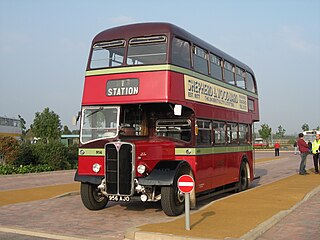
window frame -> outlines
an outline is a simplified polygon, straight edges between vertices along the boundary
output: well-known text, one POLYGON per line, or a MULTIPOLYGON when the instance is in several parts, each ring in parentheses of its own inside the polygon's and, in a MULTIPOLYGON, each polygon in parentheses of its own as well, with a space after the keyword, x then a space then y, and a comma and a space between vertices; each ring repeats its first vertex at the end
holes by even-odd
POLYGON ((211 120, 197 119, 196 121, 196 125, 198 129, 197 130, 196 142, 198 146, 211 146, 213 142, 212 137, 212 122, 211 120), (201 136, 208 137, 209 137, 209 140, 205 142, 206 141, 200 141, 205 139, 200 137, 203 137, 201 136), (206 135, 208 136, 203 135, 203 133, 210 133, 206 135))
MULTIPOLYGON (((97 69, 110 68, 122 66, 124 65, 124 61, 126 53, 126 41, 122 39, 116 39, 118 40, 114 40, 95 43, 92 47, 89 65, 90 69, 94 70, 97 69), (105 56, 109 58, 94 59, 96 53, 98 54, 98 50, 104 50, 108 53, 105 56), (97 62, 101 62, 103 61, 106 60, 107 64, 95 66, 93 66, 93 63, 97 62), (122 57, 122 61, 117 61, 116 59, 112 59, 117 56, 115 54, 118 56, 122 57), (112 51, 112 49, 117 49, 119 53, 121 49, 122 53, 123 54, 117 54, 116 51, 112 51), (112 64, 115 63, 119 63, 115 65, 112 64)), ((100 54, 102 52, 100 51, 99 51, 100 54)))
MULTIPOLYGON (((155 36, 134 37, 130 39, 129 38, 126 57, 125 62, 127 66, 148 65, 159 64, 163 64, 167 63, 168 55, 168 43, 167 36, 165 35, 153 35, 155 36), (130 51, 134 51, 139 48, 143 49, 143 47, 148 50, 149 47, 149 53, 145 53, 141 52, 141 53, 137 55, 130 55, 130 51), (153 52, 150 50, 156 50, 156 48, 153 49, 152 46, 156 46, 156 44, 159 48, 164 46, 165 48, 163 52, 153 52), (154 61, 156 60, 148 62, 147 59, 152 59, 153 56, 160 56, 158 61, 154 61), (143 58, 146 62, 142 62, 143 58)), ((139 53, 139 51, 136 52, 139 53)))
POLYGON ((192 53, 193 69, 195 71, 205 75, 209 75, 209 66, 208 55, 208 51, 203 48, 196 45, 193 45, 192 49, 192 53), (196 67, 196 63, 197 61, 197 65, 196 67), (203 62, 200 62, 201 61, 203 62))
POLYGON ((223 80, 223 68, 222 64, 223 62, 222 58, 212 53, 210 53, 209 56, 209 61, 210 69, 209 67, 210 72, 210 76, 221 81, 223 80), (219 69, 219 75, 215 75, 215 72, 217 72, 213 70, 218 69, 219 69))
POLYGON ((216 120, 212 121, 213 140, 213 145, 215 146, 219 146, 226 145, 226 123, 221 121, 214 121, 216 120), (218 126, 219 131, 217 132, 220 137, 222 136, 221 140, 219 141, 217 141, 216 135, 216 131, 215 124, 219 125, 218 126))
POLYGON ((235 73, 235 77, 236 85, 237 86, 243 89, 246 89, 245 70, 244 70, 241 68, 237 66, 234 68, 236 69, 235 73), (239 85, 240 82, 243 82, 243 85, 239 85))
POLYGON ((190 142, 192 139, 192 131, 191 120, 189 119, 158 119, 155 124, 155 132, 156 136, 168 137, 187 142, 190 142), (189 138, 187 139, 188 138, 183 139, 183 137, 182 133, 184 133, 185 132, 190 132, 185 136, 189 138), (168 123, 159 126, 159 122, 168 123), (166 133, 164 134, 160 134, 158 133, 166 133), (175 122, 177 123, 179 124, 175 124, 175 122), (181 129, 184 128, 185 126, 185 129, 181 129), (176 137, 179 136, 181 137, 176 137))
POLYGON ((175 65, 186 68, 190 69, 192 64, 191 55, 191 43, 177 36, 174 36, 172 39, 170 54, 170 62, 175 65), (175 45, 175 40, 179 40, 182 45, 178 47, 176 43, 175 45), (180 49, 178 48, 184 49, 186 50, 186 46, 188 47, 187 51, 176 51, 180 49), (176 61, 179 60, 182 59, 185 61, 176 61), (176 53, 180 52, 179 53, 179 54, 176 53))
POLYGON ((224 60, 223 63, 223 78, 224 82, 225 82, 232 85, 236 85, 235 80, 235 65, 232 63, 228 61, 224 60), (232 76, 232 79, 227 78, 227 74, 228 75, 232 76), (230 81, 231 80, 233 81, 230 81))
POLYGON ((255 82, 255 80, 252 74, 246 71, 246 90, 251 91, 249 92, 257 93, 255 82))

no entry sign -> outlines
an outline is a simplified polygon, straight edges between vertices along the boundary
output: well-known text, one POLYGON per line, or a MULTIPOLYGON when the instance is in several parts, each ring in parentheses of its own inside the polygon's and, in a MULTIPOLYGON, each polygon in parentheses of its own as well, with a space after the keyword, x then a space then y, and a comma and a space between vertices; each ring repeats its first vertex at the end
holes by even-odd
POLYGON ((178 180, 178 187, 181 192, 186 193, 190 193, 194 188, 194 180, 191 176, 187 175, 182 175, 178 180))

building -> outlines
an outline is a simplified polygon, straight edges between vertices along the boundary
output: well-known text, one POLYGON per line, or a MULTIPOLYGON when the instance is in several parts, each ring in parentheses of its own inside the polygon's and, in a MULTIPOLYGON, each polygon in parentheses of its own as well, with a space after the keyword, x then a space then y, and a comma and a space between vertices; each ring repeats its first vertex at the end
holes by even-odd
POLYGON ((20 121, 19 119, 4 117, 0 117, 0 137, 9 136, 13 137, 17 139, 20 139, 22 132, 20 125, 20 121))
POLYGON ((78 145, 79 143, 79 135, 77 134, 71 134, 67 135, 61 135, 61 142, 67 146, 67 147, 73 145, 78 145))

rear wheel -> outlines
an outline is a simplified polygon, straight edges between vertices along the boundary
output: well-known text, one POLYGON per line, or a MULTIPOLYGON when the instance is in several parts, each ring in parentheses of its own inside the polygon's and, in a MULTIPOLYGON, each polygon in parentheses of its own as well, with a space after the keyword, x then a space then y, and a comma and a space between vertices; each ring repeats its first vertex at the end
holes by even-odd
POLYGON ((184 204, 185 198, 183 193, 178 189, 177 184, 179 177, 185 174, 190 174, 190 170, 188 167, 184 167, 179 169, 174 179, 173 184, 172 186, 165 186, 161 188, 161 205, 163 210, 166 215, 171 216, 177 216, 183 213, 184 211, 184 204))
POLYGON ((104 209, 108 202, 108 198, 102 194, 98 188, 97 189, 97 185, 92 184, 88 183, 81 183, 81 187, 80 192, 82 201, 86 208, 87 208, 90 210, 99 210, 104 209))
POLYGON ((242 191, 246 190, 249 186, 248 174, 248 170, 246 162, 242 161, 244 162, 241 163, 239 176, 238 189, 239 192, 242 191))

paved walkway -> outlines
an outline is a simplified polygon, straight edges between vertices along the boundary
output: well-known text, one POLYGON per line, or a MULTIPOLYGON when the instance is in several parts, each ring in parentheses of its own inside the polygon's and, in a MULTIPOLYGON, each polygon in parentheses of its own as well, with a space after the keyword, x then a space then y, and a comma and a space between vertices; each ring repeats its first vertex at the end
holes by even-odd
MULTIPOLYGON (((19 204, 13 204, 1 207, 0 226, 0 239, 72 239, 72 237, 80 239, 123 239, 123 234, 120 229, 121 225, 124 229, 142 224, 163 221, 165 223, 144 225, 138 228, 131 228, 127 232, 126 237, 132 239, 172 239, 219 238, 225 237, 267 240, 280 239, 319 239, 320 233, 320 195, 319 191, 320 175, 316 175, 309 171, 311 175, 301 176, 296 174, 299 163, 299 157, 289 153, 281 153, 280 158, 274 158, 272 152, 258 153, 259 157, 256 172, 263 177, 253 183, 253 188, 247 191, 217 200, 209 204, 203 202, 198 206, 207 206, 192 212, 191 221, 191 231, 184 230, 184 216, 173 218, 162 216, 161 208, 157 209, 156 205, 151 206, 151 211, 139 203, 130 203, 126 205, 113 204, 104 210, 97 212, 84 209, 78 196, 74 196, 52 200, 33 201, 25 199, 19 204), (117 219, 119 224, 113 224, 109 226, 110 219, 117 219), (31 231, 29 233, 25 232, 10 232, 10 229, 14 231, 18 229, 31 231), (49 233, 43 237, 37 237, 37 232, 49 233), (289 199, 290 203, 284 207, 280 206, 289 199), (249 213, 254 215, 248 221, 246 217, 249 213), (242 199, 250 199, 246 202, 241 204, 242 199), (256 211, 247 209, 257 207, 256 211), (130 208, 130 211, 124 211, 124 208, 130 208), (235 226, 242 226, 236 231, 235 226), (120 220, 125 216, 127 220, 120 220), (177 228, 181 234, 175 232, 177 228), (160 228, 162 224, 167 227, 160 228), (110 238, 107 234, 115 236, 110 238), (83 216, 87 216, 84 222, 83 216), (28 234, 34 236, 28 238, 28 234), (142 217, 146 219, 137 220, 142 217), (253 223, 250 227, 246 225, 253 223), (170 231, 173 227, 175 231, 170 231), (195 236, 190 235, 195 232, 195 236), (283 179, 284 176, 290 177, 283 179), (218 230, 219 236, 215 231, 218 230), (272 207, 275 202, 276 206, 272 207)), ((48 188, 53 192, 61 186, 68 193, 66 186, 76 184, 73 180, 74 171, 65 171, 57 173, 48 173, 7 176, 0 176, 0 202, 3 201, 5 195, 9 196, 15 192, 29 191, 30 186, 34 191, 43 191, 42 187, 48 188)), ((78 192, 79 186, 75 185, 74 192, 78 192)), ((24 192, 21 196, 29 195, 24 192)), ((12 195, 11 200, 16 198, 12 195)))
MULTIPOLYGON (((175 239, 176 235, 180 239, 206 238, 211 239, 239 238, 244 239, 255 239, 263 232, 289 213, 292 212, 301 201, 316 201, 320 191, 320 175, 310 173, 310 175, 306 176, 295 175, 260 187, 255 188, 239 194, 235 194, 223 199, 216 201, 197 211, 191 215, 191 231, 185 230, 185 218, 181 217, 172 221, 158 224, 148 224, 132 229, 127 232, 126 237, 130 239, 140 240, 145 239, 175 239)), ((320 227, 315 232, 305 233, 304 239, 311 239, 315 235, 320 234, 320 227)), ((309 215, 309 217, 318 217, 309 219, 316 225, 320 215, 309 215)), ((279 239, 271 233, 272 239, 279 239)), ((319 214, 320 208, 314 210, 319 214)), ((297 239, 295 238, 285 238, 288 239, 297 239)))
POLYGON ((300 240, 316 240, 320 239, 320 191, 307 200, 303 202, 296 208, 285 217, 267 231, 257 238, 259 240, 285 240, 289 239, 300 240))

